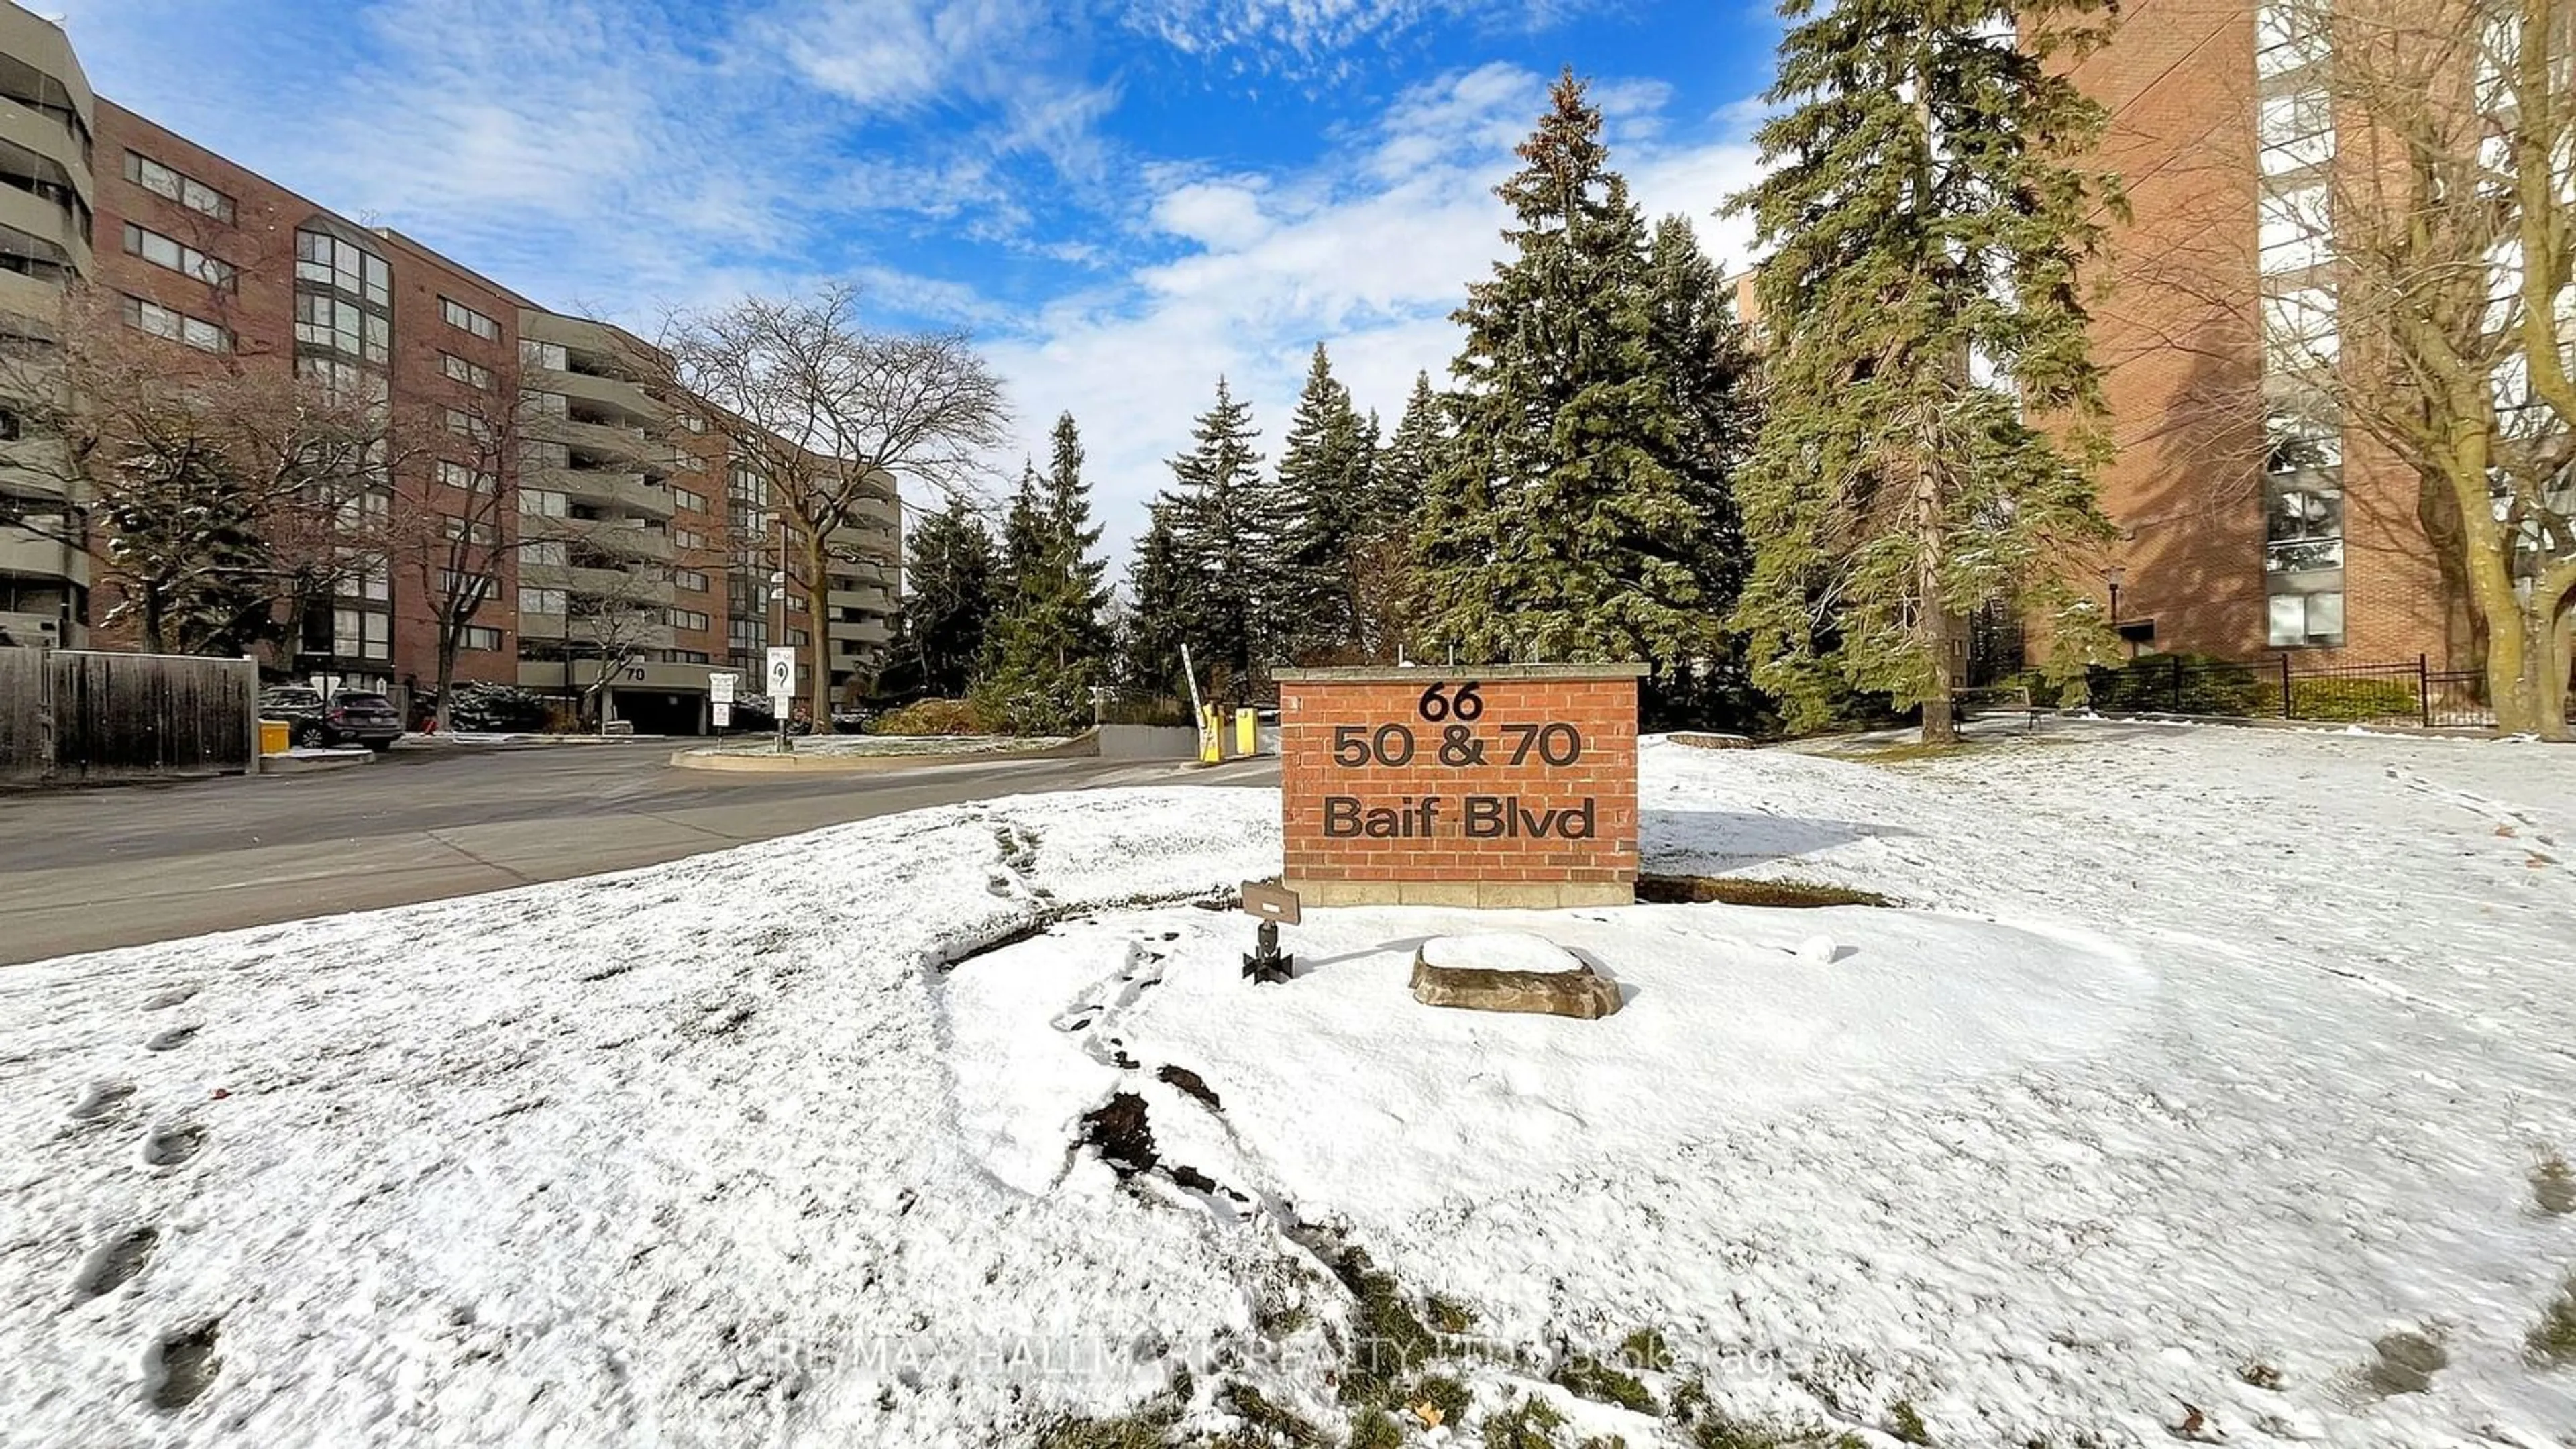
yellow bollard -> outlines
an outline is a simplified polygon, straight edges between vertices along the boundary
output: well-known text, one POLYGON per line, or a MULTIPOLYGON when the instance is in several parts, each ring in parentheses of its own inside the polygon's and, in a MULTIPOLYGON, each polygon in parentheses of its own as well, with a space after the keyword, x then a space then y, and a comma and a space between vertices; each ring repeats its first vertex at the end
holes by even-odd
POLYGON ((1211 765, 1221 762, 1222 733, 1219 725, 1220 713, 1217 708, 1211 706, 1201 709, 1199 723, 1201 754, 1201 763, 1211 765))
POLYGON ((282 754, 291 747, 291 726, 287 721, 259 721, 261 753, 265 755, 282 754))
POLYGON ((1235 717, 1235 740, 1237 756, 1241 758, 1250 758, 1258 754, 1258 717, 1255 709, 1245 708, 1237 710, 1235 717))

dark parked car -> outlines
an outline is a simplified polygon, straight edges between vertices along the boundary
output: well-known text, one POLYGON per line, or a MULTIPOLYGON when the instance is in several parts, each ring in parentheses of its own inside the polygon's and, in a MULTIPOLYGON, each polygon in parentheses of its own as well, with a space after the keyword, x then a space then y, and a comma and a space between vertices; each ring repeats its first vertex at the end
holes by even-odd
POLYGON ((326 701, 319 691, 306 686, 279 686, 263 691, 260 700, 260 718, 290 723, 292 744, 306 749, 356 743, 378 752, 388 750, 403 734, 402 721, 388 698, 378 693, 336 690, 326 701))

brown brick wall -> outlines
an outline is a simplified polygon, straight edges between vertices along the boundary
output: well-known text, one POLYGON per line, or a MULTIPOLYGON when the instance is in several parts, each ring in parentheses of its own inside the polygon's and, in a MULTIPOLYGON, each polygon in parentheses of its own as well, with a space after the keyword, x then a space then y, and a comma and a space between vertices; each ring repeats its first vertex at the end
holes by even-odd
MULTIPOLYGON (((2101 477, 2102 506, 2123 532, 2108 561, 2122 566, 2121 618, 2155 620, 2154 648, 2249 658, 2269 654, 2264 559, 2262 358, 2258 306, 2258 187, 2254 0, 2133 0, 2109 44, 2073 66, 2072 77, 2112 113, 2099 161, 2123 177, 2132 217, 2114 226, 2091 338, 2105 376, 2116 457, 2101 477)), ((2351 430, 2346 433, 2346 644, 2341 650, 2297 649, 2300 663, 2382 662, 2429 654, 2437 665, 2465 652, 2427 543, 2414 520, 2415 480, 2351 430)))
MULTIPOLYGON (((1633 675, 1499 677, 1414 671, 1395 678, 1282 677, 1281 738, 1286 882, 1319 903, 1424 900, 1469 904, 1546 905, 1631 898, 1637 867, 1637 681, 1633 675), (1592 833, 1576 840, 1519 833, 1476 839, 1467 833, 1468 801, 1476 797, 1514 801, 1513 814, 1557 812, 1591 801, 1592 833), (1426 798, 1438 802, 1426 832, 1407 837, 1331 834, 1327 824, 1335 800, 1357 800, 1359 811, 1417 810, 1426 798), (1510 764, 1524 726, 1568 726, 1579 735, 1579 756, 1562 766, 1547 765, 1535 739, 1519 767, 1510 764), (1420 701, 1429 686, 1446 683, 1451 695, 1472 681, 1484 707, 1474 721, 1424 719, 1420 701), (1364 763, 1341 764, 1354 738, 1370 746, 1364 763), (1453 728, 1484 762, 1466 763, 1453 728), (1413 743, 1410 763, 1387 763, 1380 753, 1401 760, 1407 734, 1413 743)), ((1562 730, 1546 742, 1563 756, 1562 730)))

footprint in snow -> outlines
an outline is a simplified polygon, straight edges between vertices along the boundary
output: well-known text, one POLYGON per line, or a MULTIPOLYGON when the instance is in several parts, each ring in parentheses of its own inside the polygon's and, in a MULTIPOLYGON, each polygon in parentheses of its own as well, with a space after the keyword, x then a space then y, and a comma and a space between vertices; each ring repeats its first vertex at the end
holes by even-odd
POLYGON ((166 989, 151 996, 144 1003, 144 1009, 148 1011, 162 1010, 185 1003, 195 997, 201 989, 197 984, 187 984, 166 989))
POLYGON ((86 1302, 113 1291, 132 1279, 148 1264, 157 1245, 157 1229, 146 1226, 129 1231, 92 1252, 75 1281, 74 1289, 77 1302, 86 1302))
POLYGON ((221 1321, 217 1320, 163 1338, 147 1353, 145 1368, 147 1398, 154 1407, 171 1413, 185 1408, 197 1400, 213 1382, 222 1363, 216 1352, 221 1321))
POLYGON ((78 1120, 91 1121, 113 1114, 135 1094, 136 1087, 130 1082, 100 1081, 89 1085, 71 1111, 71 1116, 78 1120))
POLYGON ((146 1048, 153 1051, 166 1051, 185 1045, 202 1029, 201 1024, 192 1023, 159 1031, 147 1040, 146 1048))
POLYGON ((143 1149, 144 1160, 149 1165, 157 1167, 174 1167, 189 1161, 203 1146, 208 1134, 207 1128, 198 1124, 181 1124, 156 1128, 147 1136, 143 1149))

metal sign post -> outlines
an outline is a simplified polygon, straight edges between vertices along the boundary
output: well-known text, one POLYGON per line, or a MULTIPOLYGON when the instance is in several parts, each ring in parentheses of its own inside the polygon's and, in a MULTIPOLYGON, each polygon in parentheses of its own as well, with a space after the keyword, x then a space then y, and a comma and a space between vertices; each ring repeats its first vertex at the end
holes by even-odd
POLYGON ((789 752, 787 722, 796 684, 796 650, 791 646, 771 646, 766 651, 766 682, 776 726, 776 748, 779 753, 789 752))

